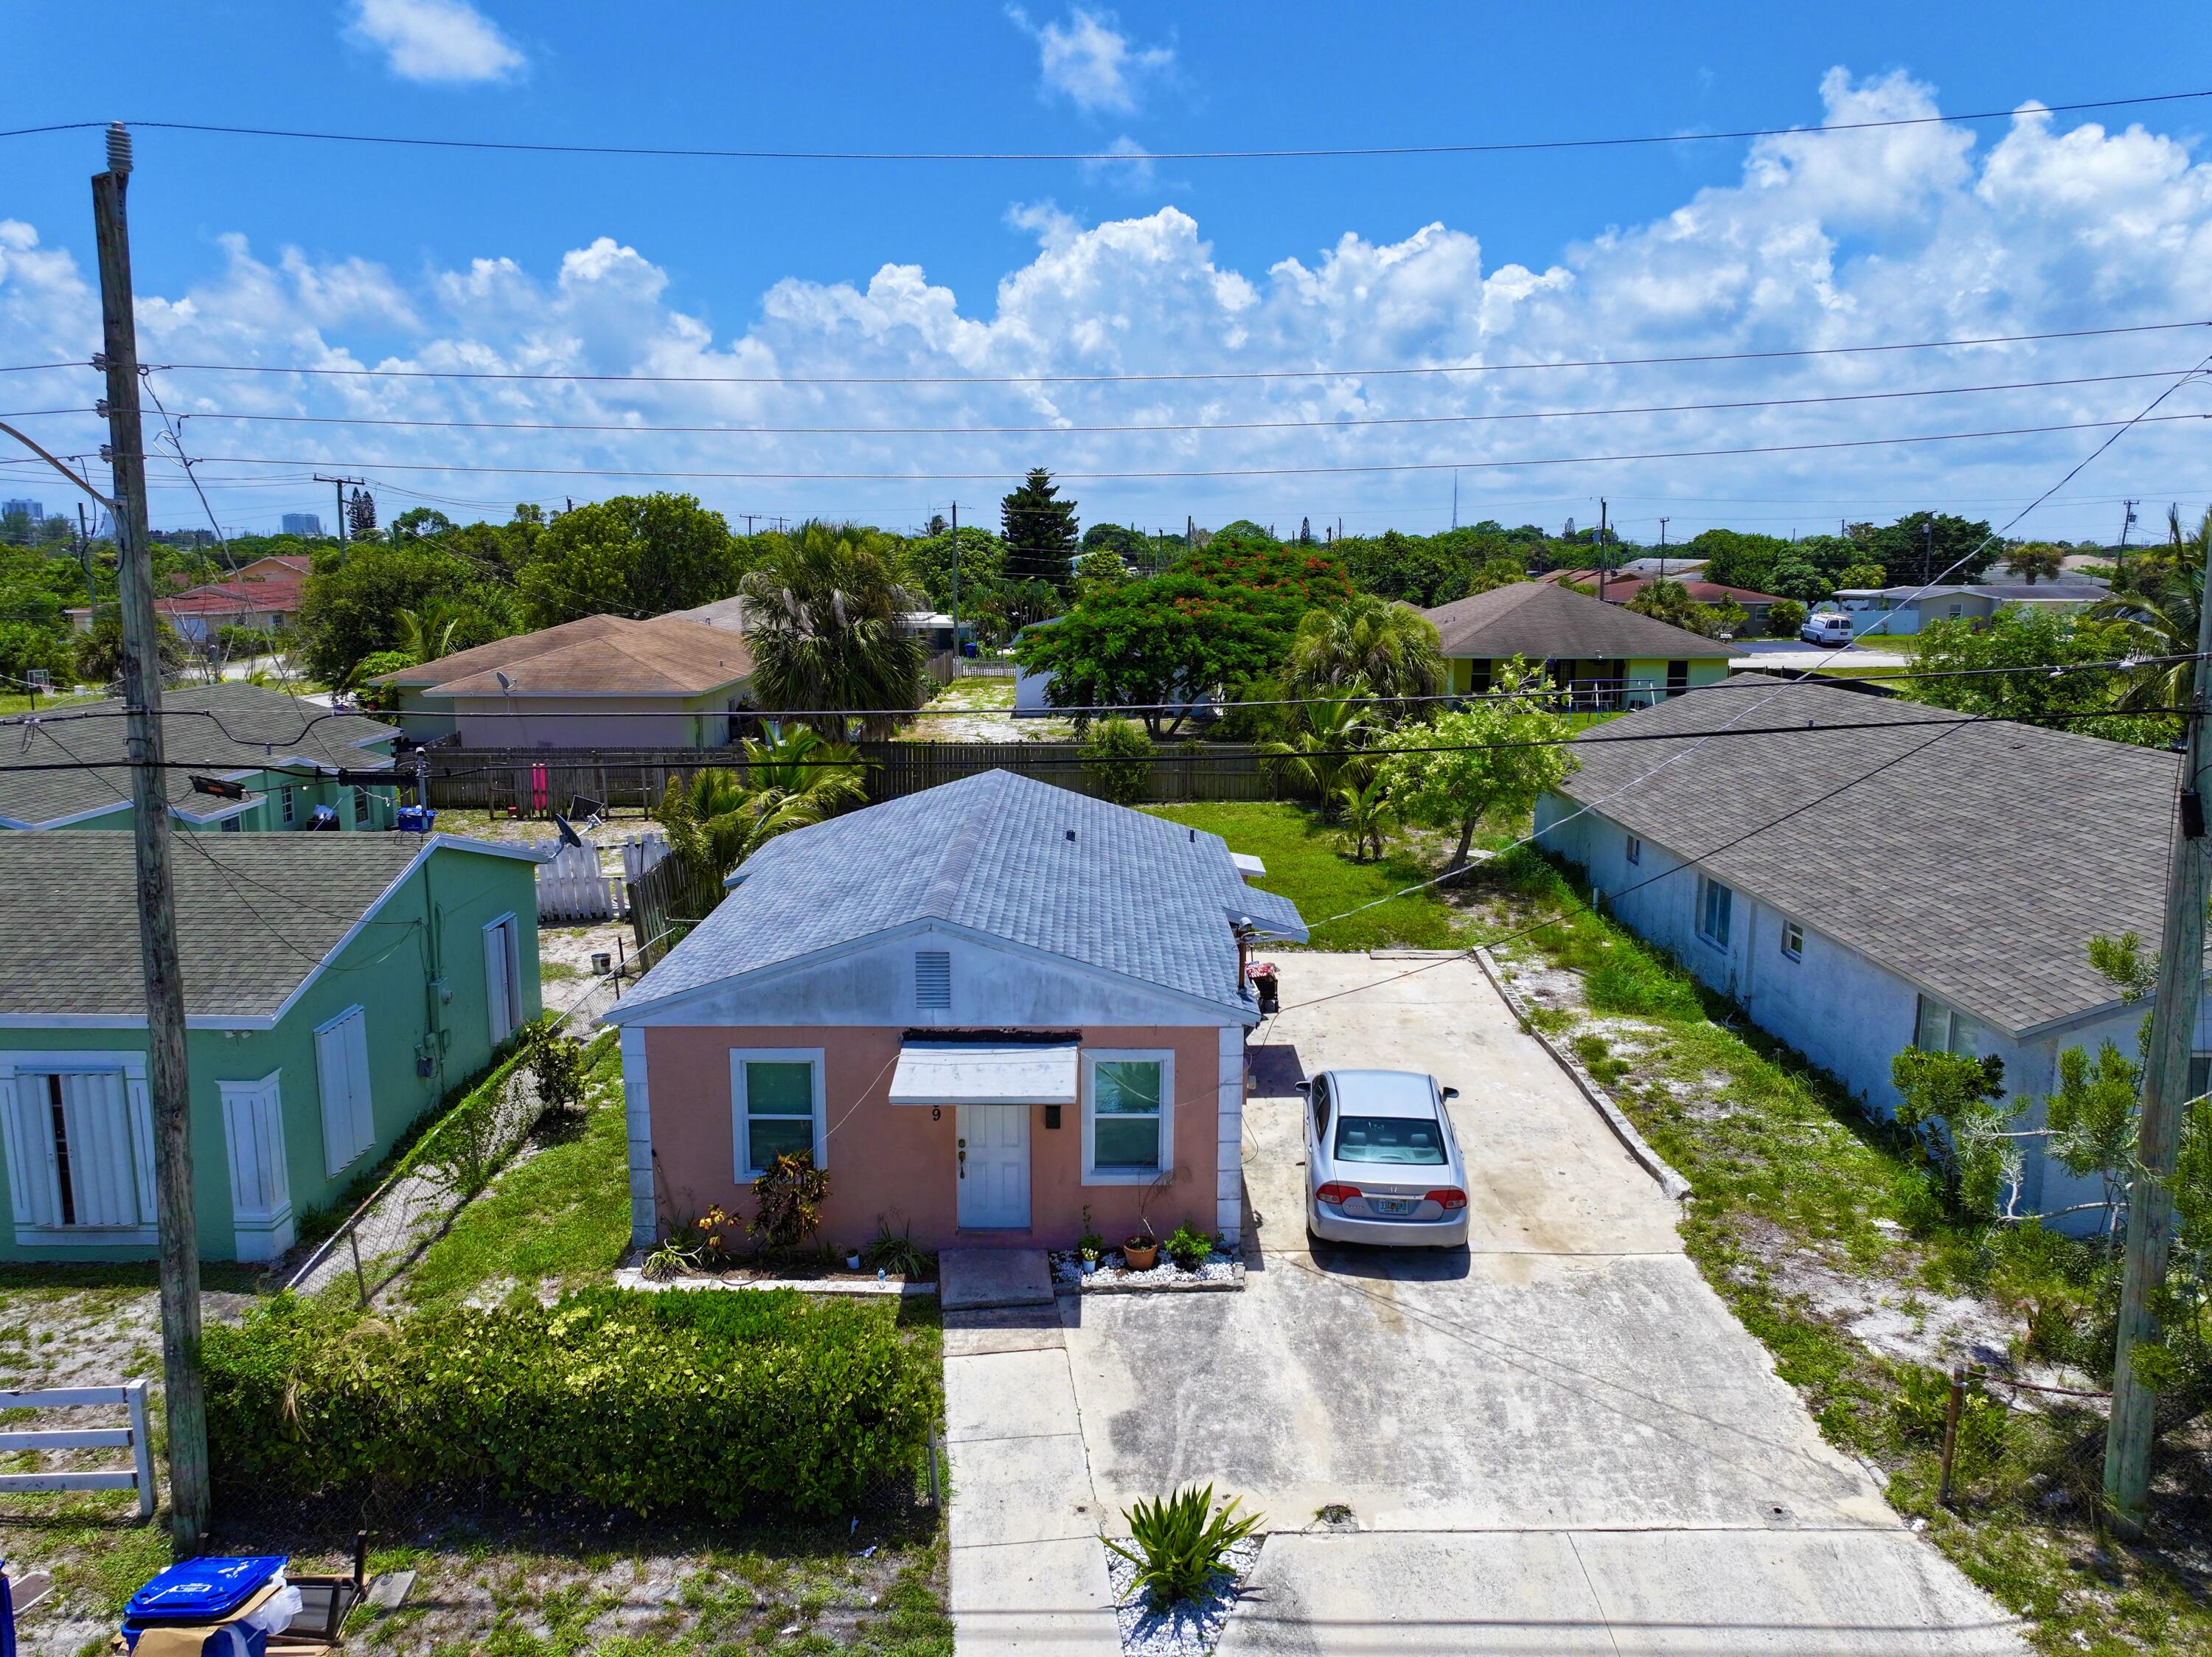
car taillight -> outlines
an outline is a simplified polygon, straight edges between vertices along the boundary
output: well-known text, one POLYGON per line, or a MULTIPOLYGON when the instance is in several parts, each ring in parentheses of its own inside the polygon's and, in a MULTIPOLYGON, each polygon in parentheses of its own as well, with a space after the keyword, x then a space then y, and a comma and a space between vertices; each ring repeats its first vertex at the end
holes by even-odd
POLYGON ((1446 1211, 1464 1209, 1468 1204, 1465 1191, 1456 1188, 1432 1190, 1426 1194, 1426 1200, 1437 1203, 1446 1211))
POLYGON ((1340 1205, 1360 1195, 1358 1188, 1348 1184, 1331 1182, 1318 1186, 1316 1194, 1316 1201, 1331 1205, 1340 1205))

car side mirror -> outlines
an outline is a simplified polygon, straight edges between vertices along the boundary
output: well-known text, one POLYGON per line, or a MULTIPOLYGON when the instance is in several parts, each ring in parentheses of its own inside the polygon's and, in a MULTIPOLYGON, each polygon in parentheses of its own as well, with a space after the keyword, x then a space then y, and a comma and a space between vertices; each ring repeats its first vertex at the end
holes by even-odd
POLYGON ((1460 1096, 1460 1090, 1455 1087, 1446 1087, 1442 1089, 1442 1097, 1446 1100, 1455 1099, 1460 1096))
POLYGON ((1302 1093, 1310 1093, 1313 1083, 1309 1080, 1301 1080, 1295 1084, 1297 1089, 1302 1093))

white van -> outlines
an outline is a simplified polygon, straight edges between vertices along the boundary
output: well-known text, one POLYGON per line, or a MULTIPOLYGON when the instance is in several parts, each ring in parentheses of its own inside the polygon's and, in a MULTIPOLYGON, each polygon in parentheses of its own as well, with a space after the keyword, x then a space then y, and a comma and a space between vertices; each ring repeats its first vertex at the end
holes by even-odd
POLYGON ((1847 616, 1834 612, 1815 612, 1808 616, 1800 630, 1800 638, 1804 642, 1820 645, 1838 646, 1850 643, 1852 637, 1850 621, 1847 616))

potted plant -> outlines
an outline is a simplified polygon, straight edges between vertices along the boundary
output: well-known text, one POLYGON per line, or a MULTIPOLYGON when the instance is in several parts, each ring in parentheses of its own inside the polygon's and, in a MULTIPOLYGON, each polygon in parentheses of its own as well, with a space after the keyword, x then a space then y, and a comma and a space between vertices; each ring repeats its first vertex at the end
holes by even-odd
POLYGON ((1129 1269, 1137 1271, 1149 1270, 1156 1265, 1160 1245, 1149 1218, 1149 1209, 1153 1200, 1173 1184, 1173 1169, 1164 1168, 1146 1186, 1138 1203, 1138 1231, 1124 1240, 1123 1252, 1129 1269))
POLYGON ((1090 1206, 1086 1203, 1083 1208, 1083 1220, 1085 1229, 1077 1240, 1076 1246, 1084 1275, 1087 1276, 1094 1271, 1105 1248, 1105 1240, 1093 1228, 1090 1206))

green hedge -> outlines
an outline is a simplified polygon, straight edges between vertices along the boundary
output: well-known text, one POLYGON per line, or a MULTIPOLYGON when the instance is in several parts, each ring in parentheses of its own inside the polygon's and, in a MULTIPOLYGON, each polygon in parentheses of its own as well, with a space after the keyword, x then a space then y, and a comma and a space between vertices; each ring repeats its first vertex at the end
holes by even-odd
POLYGON ((236 1327, 209 1330, 204 1346, 210 1453, 219 1500, 239 1505, 270 1493, 306 1497, 361 1489, 488 1488, 503 1495, 566 1494, 641 1514, 687 1514, 729 1520, 791 1512, 824 1517, 850 1508, 877 1481, 915 1469, 938 1405, 934 1352, 902 1339, 887 1306, 813 1300, 792 1291, 641 1293, 597 1288, 570 1295, 549 1308, 429 1310, 397 1319, 366 1317, 284 1295, 236 1327))

